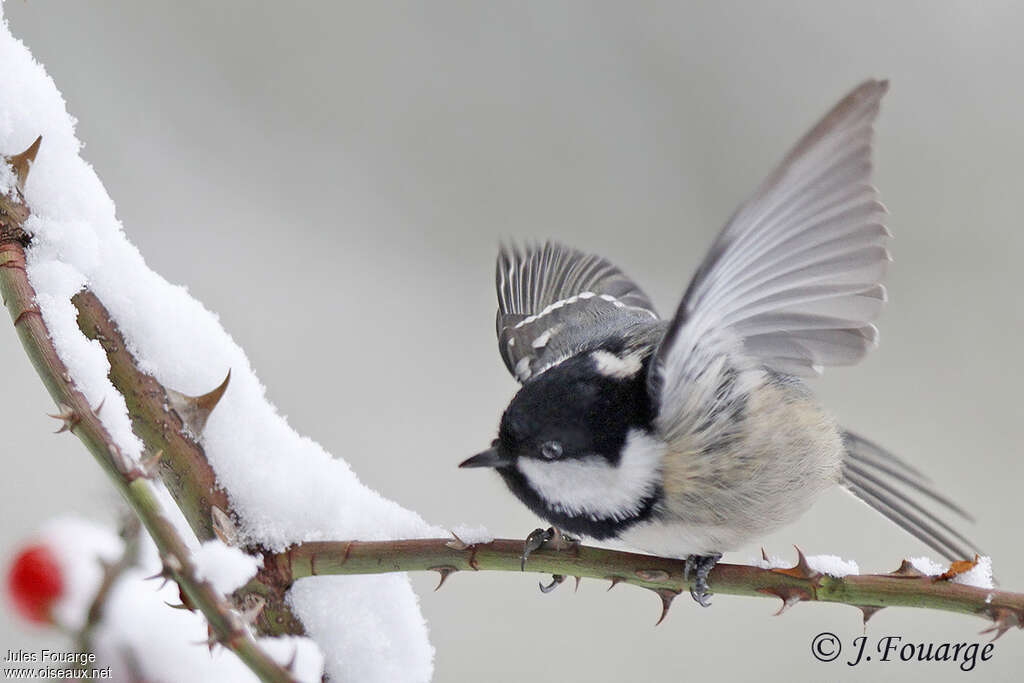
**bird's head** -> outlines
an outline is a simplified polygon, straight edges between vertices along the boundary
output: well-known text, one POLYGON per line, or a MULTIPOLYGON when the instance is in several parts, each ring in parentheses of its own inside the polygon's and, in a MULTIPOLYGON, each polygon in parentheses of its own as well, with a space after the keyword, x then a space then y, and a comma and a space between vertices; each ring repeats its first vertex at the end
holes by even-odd
POLYGON ((618 520, 627 518, 648 502, 656 489, 664 446, 650 431, 650 404, 646 389, 646 364, 639 355, 625 355, 601 350, 572 357, 527 381, 514 397, 502 417, 498 435, 490 448, 464 461, 459 467, 495 467, 515 494, 540 515, 566 531, 595 536, 573 524, 575 518, 618 520))

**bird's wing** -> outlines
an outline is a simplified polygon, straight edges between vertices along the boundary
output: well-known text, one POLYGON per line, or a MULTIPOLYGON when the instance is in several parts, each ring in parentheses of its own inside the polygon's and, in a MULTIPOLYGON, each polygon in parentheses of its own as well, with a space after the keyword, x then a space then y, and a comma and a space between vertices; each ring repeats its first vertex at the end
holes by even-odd
POLYGON ((529 245, 524 248, 501 246, 496 265, 496 280, 498 307, 496 326, 500 353, 508 369, 518 381, 524 382, 565 359, 597 346, 611 334, 638 324, 658 320, 648 296, 616 267, 604 259, 552 242, 541 245, 529 245))
MULTIPOLYGON (((869 322, 877 316, 886 298, 882 280, 890 257, 884 244, 890 235, 884 225, 885 211, 870 180, 873 125, 888 82, 867 81, 852 91, 803 137, 756 192, 728 221, 694 276, 649 369, 649 390, 656 406, 694 406, 694 386, 708 370, 732 352, 740 352, 778 373, 794 375, 816 375, 826 366, 856 364, 877 342, 877 329, 869 322)), ((661 410, 658 417, 672 423, 676 416, 661 410)))

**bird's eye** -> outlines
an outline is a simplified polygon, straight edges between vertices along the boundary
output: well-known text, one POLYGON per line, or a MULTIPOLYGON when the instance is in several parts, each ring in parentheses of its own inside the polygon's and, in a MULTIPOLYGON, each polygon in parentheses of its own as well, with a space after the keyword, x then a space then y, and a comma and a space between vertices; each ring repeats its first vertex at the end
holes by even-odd
POLYGON ((563 450, 561 443, 557 441, 548 441, 543 443, 540 450, 543 457, 549 460, 553 460, 561 457, 563 450))

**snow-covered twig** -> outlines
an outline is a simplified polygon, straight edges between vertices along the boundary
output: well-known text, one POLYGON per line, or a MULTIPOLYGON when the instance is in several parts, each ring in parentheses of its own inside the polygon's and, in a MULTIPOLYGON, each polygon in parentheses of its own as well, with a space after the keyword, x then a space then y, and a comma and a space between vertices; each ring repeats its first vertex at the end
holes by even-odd
MULTIPOLYGON (((291 674, 262 650, 222 596, 207 582, 197 580, 187 544, 164 511, 155 488, 140 466, 124 455, 99 418, 98 407, 91 406, 74 384, 70 372, 59 356, 44 322, 26 272, 25 249, 28 239, 22 223, 30 215, 18 188, 6 194, 0 193, 0 291, 20 339, 48 391, 60 407, 57 417, 62 420, 62 429, 73 433, 85 444, 137 514, 156 544, 164 560, 166 575, 177 582, 192 605, 206 617, 215 641, 234 651, 263 681, 293 681, 291 674)), ((10 160, 22 185, 39 144, 38 139, 28 151, 10 160)))
POLYGON ((90 290, 86 289, 71 298, 78 314, 78 325, 86 337, 100 343, 110 364, 109 377, 112 383, 124 397, 134 433, 141 438, 148 452, 157 456, 153 464, 194 532, 201 541, 214 538, 212 509, 216 507, 224 511, 229 509, 226 492, 217 485, 216 476, 196 438, 203 425, 189 422, 186 416, 189 412, 203 421, 226 388, 228 380, 204 396, 189 397, 164 387, 150 375, 140 370, 119 329, 104 305, 90 290))
MULTIPOLYGON (((142 439, 148 452, 161 454, 153 467, 170 492, 196 536, 203 541, 215 537, 215 518, 228 519, 229 504, 226 492, 217 485, 216 475, 196 437, 201 433, 207 418, 224 392, 230 379, 230 373, 221 385, 201 396, 190 397, 163 386, 151 375, 141 370, 113 319, 101 301, 90 290, 82 290, 71 299, 77 311, 79 327, 87 337, 100 342, 110 365, 109 380, 125 399, 134 433, 142 439)), ((286 603, 287 585, 266 572, 261 572, 250 593, 261 596, 265 604, 256 624, 258 632, 265 635, 302 635, 305 631, 286 603)), ((238 538, 228 543, 237 546, 238 538)))
MULTIPOLYGON (((797 549, 798 559, 793 567, 779 567, 766 559, 761 566, 718 563, 708 578, 713 593, 759 597, 777 597, 783 601, 779 613, 800 601, 838 602, 861 608, 865 621, 878 610, 890 606, 916 607, 970 614, 992 620, 991 630, 998 637, 1011 627, 1024 628, 1024 594, 992 589, 990 575, 974 583, 953 575, 933 575, 920 569, 921 562, 904 560, 900 567, 888 574, 847 574, 853 566, 830 557, 806 557, 797 549)), ((281 574, 296 578, 319 575, 420 571, 438 571, 442 584, 454 571, 520 571, 524 545, 522 540, 498 540, 470 545, 451 538, 376 542, 332 542, 304 543, 268 559, 277 565, 281 574)), ((684 561, 574 544, 558 548, 551 544, 530 553, 524 570, 554 575, 555 586, 568 576, 602 579, 612 583, 628 583, 654 591, 662 599, 662 620, 674 598, 693 584, 683 579, 684 561)), ((985 557, 978 570, 988 567, 985 557)))

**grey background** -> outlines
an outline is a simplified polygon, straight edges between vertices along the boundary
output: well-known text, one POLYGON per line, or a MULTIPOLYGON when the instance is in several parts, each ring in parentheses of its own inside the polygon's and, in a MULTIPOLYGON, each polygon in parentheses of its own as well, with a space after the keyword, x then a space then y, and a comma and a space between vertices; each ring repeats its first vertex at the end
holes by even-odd
MULTIPOLYGON (((830 372, 815 388, 844 423, 874 437, 931 473, 942 488, 976 512, 981 523, 970 531, 992 556, 1004 587, 1024 590, 1024 554, 1020 542, 1021 311, 1021 228, 1024 4, 999 2, 717 3, 454 3, 392 4, 8 1, 4 7, 14 31, 48 68, 80 122, 79 134, 129 233, 154 269, 188 288, 221 316, 294 426, 350 461, 366 482, 439 523, 480 522, 501 535, 521 536, 537 524, 492 475, 455 470, 456 462, 487 444, 514 385, 497 356, 493 334, 492 262, 499 237, 553 237, 605 254, 635 276, 667 313, 720 224, 805 129, 849 88, 870 75, 893 79, 878 127, 877 178, 896 236, 881 348, 860 367, 830 372)), ((848 642, 862 632, 859 613, 844 606, 802 605, 774 620, 775 601, 719 597, 708 611, 682 600, 658 629, 656 597, 625 586, 607 594, 597 581, 542 597, 531 574, 456 575, 439 594, 430 593, 434 577, 414 576, 438 652, 436 680, 671 680, 697 676, 735 680, 961 680, 954 665, 817 663, 808 648, 814 634, 831 630, 848 642)), ((0 397, 6 474, 0 481, 0 551, 5 555, 45 519, 65 511, 112 519, 116 496, 75 439, 51 436, 50 403, 8 325, 0 331, 6 386, 0 397)), ((888 570, 925 548, 838 490, 821 501, 801 522, 762 540, 771 553, 792 556, 791 546, 858 559, 863 570, 888 570)), ((874 617, 868 636, 896 634, 912 641, 975 641, 984 621, 894 608, 874 617)), ((1024 665, 1022 632, 1010 632, 975 676, 1009 681, 1024 665)), ((51 634, 28 630, 0 609, 0 649, 59 643, 51 634)), ((727 558, 745 562, 759 551, 752 547, 727 558)))

